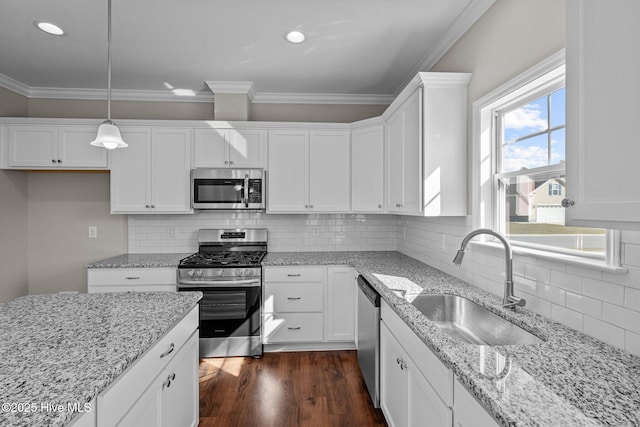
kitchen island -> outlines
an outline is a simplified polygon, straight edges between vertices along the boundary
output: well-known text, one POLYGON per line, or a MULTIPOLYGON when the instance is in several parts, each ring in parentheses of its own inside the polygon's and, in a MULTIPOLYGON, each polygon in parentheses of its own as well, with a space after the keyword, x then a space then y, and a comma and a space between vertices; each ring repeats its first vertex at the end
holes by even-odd
POLYGON ((129 368, 148 354, 150 350, 194 310, 202 296, 200 292, 150 292, 144 293, 129 292, 121 293, 62 295, 52 294, 26 296, 0 304, 0 402, 3 406, 0 415, 0 426, 63 426, 75 422, 83 413, 96 411, 96 398, 122 378, 129 368))

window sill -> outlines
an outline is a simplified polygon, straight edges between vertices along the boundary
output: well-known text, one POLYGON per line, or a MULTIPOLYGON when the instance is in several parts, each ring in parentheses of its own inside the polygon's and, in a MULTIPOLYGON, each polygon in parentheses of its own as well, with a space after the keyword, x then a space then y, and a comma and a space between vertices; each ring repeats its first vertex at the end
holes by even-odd
MULTIPOLYGON (((571 255, 544 251, 516 246, 512 246, 513 254, 524 255, 560 262, 568 264, 602 271, 615 274, 625 274, 628 272, 627 268, 620 266, 607 265, 605 260, 589 259, 571 255)), ((493 249, 504 249, 502 244, 491 242, 471 241, 470 244, 493 249)))

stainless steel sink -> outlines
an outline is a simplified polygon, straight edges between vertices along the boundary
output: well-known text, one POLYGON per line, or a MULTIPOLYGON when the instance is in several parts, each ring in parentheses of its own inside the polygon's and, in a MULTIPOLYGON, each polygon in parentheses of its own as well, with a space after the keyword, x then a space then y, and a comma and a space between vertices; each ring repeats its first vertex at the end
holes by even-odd
POLYGON ((518 345, 535 344, 543 342, 541 339, 475 303, 465 298, 459 296, 442 294, 423 294, 415 296, 407 297, 415 307, 438 326, 442 331, 463 342, 479 345, 518 345))

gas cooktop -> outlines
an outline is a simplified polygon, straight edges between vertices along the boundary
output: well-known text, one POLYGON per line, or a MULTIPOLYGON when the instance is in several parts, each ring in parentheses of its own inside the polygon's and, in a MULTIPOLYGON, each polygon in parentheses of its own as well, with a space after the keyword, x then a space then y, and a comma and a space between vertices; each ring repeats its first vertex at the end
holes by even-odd
POLYGON ((227 267, 244 267, 259 266, 267 251, 217 251, 215 252, 197 252, 181 260, 179 264, 178 268, 204 268, 227 267))

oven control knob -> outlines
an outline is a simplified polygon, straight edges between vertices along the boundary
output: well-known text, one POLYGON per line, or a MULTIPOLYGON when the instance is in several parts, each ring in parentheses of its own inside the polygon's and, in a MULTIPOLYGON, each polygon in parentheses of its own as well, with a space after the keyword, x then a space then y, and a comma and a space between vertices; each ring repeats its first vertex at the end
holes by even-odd
POLYGON ((203 276, 203 272, 202 270, 198 270, 197 272, 196 270, 196 275, 199 279, 200 278, 203 276))
POLYGON ((193 270, 189 270, 187 273, 189 277, 193 277, 195 273, 195 271, 193 270))
POLYGON ((217 274, 218 276, 222 276, 223 274, 223 270, 217 270, 217 274))
POLYGON ((243 273, 243 275, 248 276, 252 275, 251 274, 251 270, 249 269, 245 269, 243 273))

